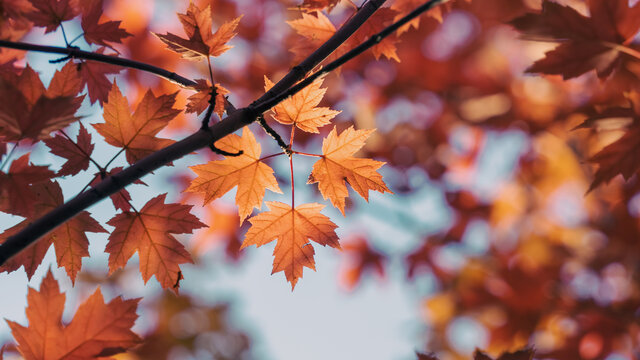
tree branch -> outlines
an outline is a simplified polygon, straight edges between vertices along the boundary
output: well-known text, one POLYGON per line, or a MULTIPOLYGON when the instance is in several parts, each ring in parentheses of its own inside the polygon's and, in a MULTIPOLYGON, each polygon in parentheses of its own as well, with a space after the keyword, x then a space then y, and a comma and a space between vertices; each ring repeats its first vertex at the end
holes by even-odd
MULTIPOLYGON (((255 121, 261 114, 291 95, 304 88, 303 83, 310 84, 309 78, 293 87, 307 72, 315 67, 350 36, 383 4, 386 0, 370 0, 324 44, 291 71, 268 91, 248 107, 234 111, 223 120, 206 129, 202 129, 188 137, 167 147, 153 153, 120 172, 105 179, 91 189, 78 195, 30 224, 18 233, 9 237, 0 246, 0 265, 47 233, 70 219, 79 213, 153 171, 192 152, 205 147, 255 121), (270 100, 273 96, 280 100, 270 100), (267 109, 265 104, 272 104, 267 109)), ((434 6, 448 0, 431 0, 411 14, 374 37, 374 41, 367 41, 332 63, 340 63, 331 67, 334 69, 374 45, 390 33, 414 17, 434 6)), ((115 57, 108 57, 119 61, 118 65, 131 63, 115 57)), ((69 53, 57 51, 68 49, 49 47, 42 47, 54 49, 56 53, 69 53)), ((7 41, 0 41, 0 46, 4 45, 7 41)), ((82 52, 93 56, 98 54, 82 52)), ((322 74, 331 70, 324 69, 322 74)))
POLYGON ((60 54, 66 55, 72 58, 84 59, 106 63, 124 67, 136 69, 154 74, 179 85, 185 87, 192 87, 197 84, 193 81, 175 73, 149 64, 122 58, 115 56, 83 51, 74 47, 60 47, 32 44, 20 42, 15 42, 4 40, 0 40, 0 47, 29 51, 33 51, 60 54))
POLYGON ((297 93, 317 79, 331 72, 380 42, 386 37, 424 12, 436 6, 450 0, 429 0, 402 18, 371 37, 359 45, 325 66, 324 68, 308 77, 294 86, 292 86, 276 95, 261 102, 259 101, 255 102, 251 105, 257 113, 262 113, 267 111, 285 99, 297 93))

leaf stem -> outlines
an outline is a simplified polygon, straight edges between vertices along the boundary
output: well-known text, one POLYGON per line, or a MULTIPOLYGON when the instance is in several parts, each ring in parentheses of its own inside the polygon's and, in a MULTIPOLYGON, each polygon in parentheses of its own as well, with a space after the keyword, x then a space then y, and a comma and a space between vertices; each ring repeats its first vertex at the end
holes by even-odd
POLYGON ((616 43, 608 42, 604 41, 603 44, 608 47, 612 49, 631 56, 638 60, 640 60, 640 52, 634 49, 624 45, 616 43))
POLYGON ((323 155, 317 154, 308 153, 292 150, 292 153, 304 156, 317 157, 323 157, 323 155))
POLYGON ((7 163, 8 163, 11 157, 18 146, 19 142, 19 141, 15 143, 11 149, 7 154, 4 160, 0 165, 0 171, 2 171, 7 163))
MULTIPOLYGON (((291 182, 292 204, 292 208, 295 208, 295 186, 294 177, 293 160, 293 156, 289 156, 290 167, 291 177, 291 182)), ((292 148, 294 139, 296 127, 294 123, 291 127, 290 141, 289 145, 289 149, 291 149, 292 148)))
POLYGON ((81 152, 88 158, 90 162, 94 164, 98 169, 101 173, 105 171, 103 167, 102 167, 83 149, 65 133, 63 129, 59 129, 60 133, 65 137, 81 152))
POLYGON ((66 33, 62 24, 63 23, 59 23, 60 27, 65 43, 65 44, 68 48, 70 45, 67 38, 66 33))
POLYGON ((268 159, 271 158, 282 155, 286 154, 282 152, 277 153, 273 154, 260 158, 258 161, 263 161, 268 159))

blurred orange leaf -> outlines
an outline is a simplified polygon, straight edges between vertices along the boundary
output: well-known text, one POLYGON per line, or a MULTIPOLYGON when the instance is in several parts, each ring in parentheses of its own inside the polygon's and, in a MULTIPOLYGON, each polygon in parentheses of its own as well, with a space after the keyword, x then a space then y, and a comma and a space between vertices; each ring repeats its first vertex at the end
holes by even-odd
POLYGON ((131 329, 137 317, 136 312, 139 299, 123 300, 120 296, 105 304, 100 287, 89 298, 80 305, 72 321, 66 326, 62 324, 62 317, 65 301, 65 295, 59 291, 59 287, 50 270, 42 281, 39 292, 30 287, 27 297, 28 305, 26 313, 29 324, 27 328, 15 322, 6 320, 18 344, 18 350, 26 360, 85 359, 114 355, 123 352, 142 341, 131 329))

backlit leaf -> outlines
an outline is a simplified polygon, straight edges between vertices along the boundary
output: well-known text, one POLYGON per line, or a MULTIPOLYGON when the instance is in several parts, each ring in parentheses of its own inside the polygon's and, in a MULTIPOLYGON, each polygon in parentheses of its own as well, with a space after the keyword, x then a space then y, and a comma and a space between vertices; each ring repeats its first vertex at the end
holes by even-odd
POLYGON ((328 245, 334 248, 340 248, 339 240, 335 232, 337 226, 327 217, 319 213, 324 206, 316 203, 298 205, 295 209, 290 205, 279 202, 266 202, 269 211, 263 212, 249 219, 252 225, 248 231, 242 244, 242 248, 252 245, 259 247, 277 239, 274 255, 273 273, 284 271, 286 278, 291 284, 293 290, 299 278, 303 277, 303 266, 315 270, 314 251, 309 239, 324 246, 328 245))

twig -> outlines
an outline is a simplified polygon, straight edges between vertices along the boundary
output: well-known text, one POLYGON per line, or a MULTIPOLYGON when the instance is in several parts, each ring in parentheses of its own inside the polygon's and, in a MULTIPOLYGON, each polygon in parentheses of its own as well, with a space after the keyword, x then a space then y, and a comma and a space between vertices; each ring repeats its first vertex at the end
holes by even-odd
POLYGON ((262 115, 260 115, 257 120, 266 133, 270 135, 278 144, 283 151, 287 156, 291 157, 292 151, 290 147, 286 144, 282 138, 274 129, 269 126, 262 115))
POLYGON ((4 40, 0 40, 0 47, 29 51, 35 51, 48 53, 63 54, 72 58, 76 58, 96 61, 136 69, 154 74, 181 86, 190 88, 195 86, 196 82, 164 69, 148 64, 136 61, 108 55, 91 52, 83 51, 74 47, 60 47, 40 45, 20 42, 15 42, 4 40))
MULTIPOLYGON (((303 88, 308 79, 292 87, 298 81, 343 42, 365 22, 386 0, 371 0, 329 40, 300 64, 292 69, 288 74, 255 102, 259 106, 250 106, 234 111, 223 120, 180 141, 153 153, 118 173, 108 177, 89 190, 80 194, 31 223, 18 233, 9 237, 0 246, 0 266, 10 258, 33 243, 38 239, 81 212, 135 181, 165 165, 206 146, 230 134, 255 121, 261 113, 303 88), (277 101, 268 100, 279 93, 277 101), (267 105, 263 104, 272 104, 261 112, 257 112, 267 105), (284 90, 294 87, 298 90, 284 90), (340 43, 337 39, 342 39, 340 43)), ((396 29, 420 13, 446 0, 432 0, 382 32, 390 28, 396 29)), ((27 43, 28 47, 10 47, 20 49, 50 52, 45 49, 53 49, 55 53, 66 54, 70 53, 74 55, 83 53, 95 56, 100 54, 82 52, 72 49, 36 46, 37 50, 30 47, 34 46, 27 43)), ((363 44, 368 48, 380 41, 382 35, 378 34, 373 41, 368 41, 346 54, 353 54, 355 50, 360 49, 352 57, 364 51, 363 44)), ((109 56, 101 55, 102 57, 118 61, 117 66, 131 61, 109 56)), ((17 44, 0 40, 0 46, 17 44)), ((333 67, 334 69, 343 64, 345 60, 333 67)), ((17 43, 21 46, 25 44, 17 43)))

